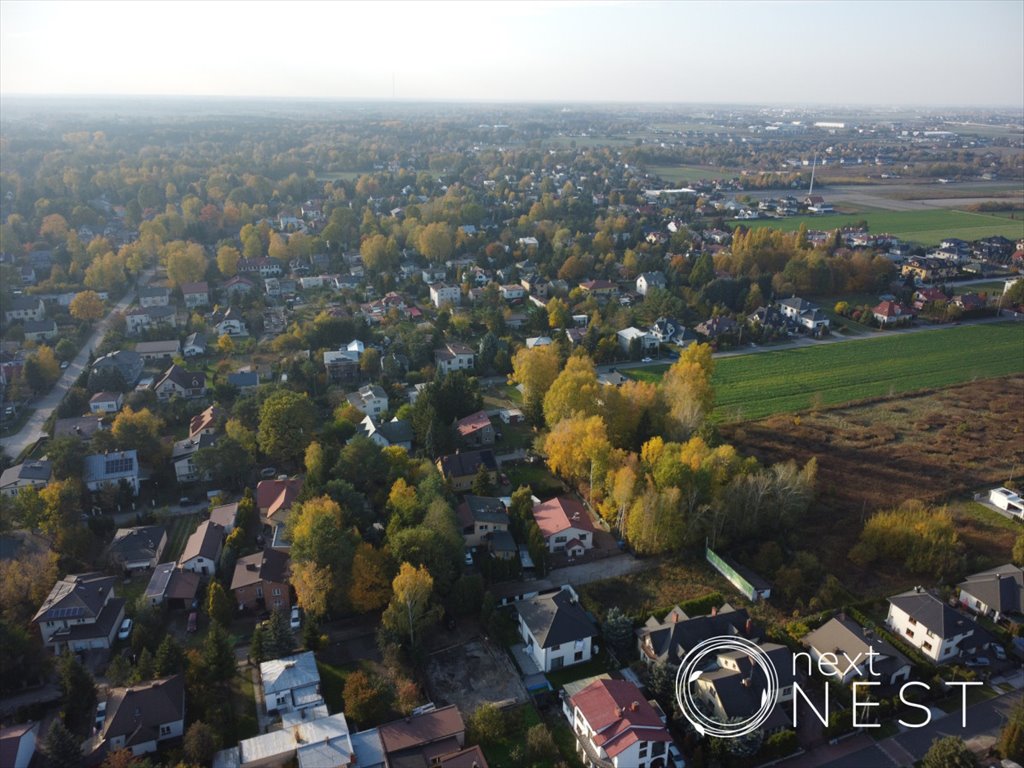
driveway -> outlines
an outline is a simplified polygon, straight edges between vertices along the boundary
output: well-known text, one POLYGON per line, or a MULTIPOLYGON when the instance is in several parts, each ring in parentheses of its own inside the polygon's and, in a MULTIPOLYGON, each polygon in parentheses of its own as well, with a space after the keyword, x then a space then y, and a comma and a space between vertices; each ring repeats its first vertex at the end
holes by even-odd
MULTIPOLYGON (((135 298, 137 292, 136 288, 129 288, 125 295, 95 327, 93 332, 54 385, 50 392, 35 401, 32 406, 35 410, 26 423, 19 432, 0 441, 8 456, 15 459, 27 448, 37 442, 43 435, 43 426, 55 408, 60 404, 68 390, 78 378, 87 365, 93 350, 98 347, 111 324, 115 315, 127 309, 135 298)), ((153 270, 140 274, 138 285, 143 287, 152 276, 153 270)))

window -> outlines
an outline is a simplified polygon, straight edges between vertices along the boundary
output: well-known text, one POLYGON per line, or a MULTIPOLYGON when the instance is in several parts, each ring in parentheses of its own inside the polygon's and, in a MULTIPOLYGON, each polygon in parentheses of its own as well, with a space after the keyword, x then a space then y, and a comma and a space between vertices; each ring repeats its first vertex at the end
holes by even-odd
POLYGON ((584 655, 583 651, 577 651, 574 655, 574 660, 575 662, 579 662, 583 660, 584 655))
POLYGON ((280 587, 275 587, 272 592, 273 596, 277 597, 281 595, 281 591, 280 587))
POLYGON ((908 617, 909 624, 914 625, 918 624, 917 620, 912 617, 908 617))
POLYGON ((931 651, 933 648, 932 644, 929 642, 924 642, 922 646, 923 650, 927 651, 931 651))
POLYGON ((648 748, 648 742, 641 742, 639 746, 639 757, 643 758, 647 756, 648 748))
POLYGON ((658 756, 664 754, 666 750, 666 746, 665 742, 653 742, 651 752, 652 756, 658 756))
POLYGON ((567 537, 564 535, 560 536, 556 536, 554 540, 557 543, 563 543, 567 541, 567 537))
POLYGON ((910 638, 914 638, 914 633, 911 629, 907 628, 905 631, 906 636, 910 638))
POLYGON ((171 727, 168 725, 160 725, 160 736, 163 737, 170 735, 171 731, 171 727))

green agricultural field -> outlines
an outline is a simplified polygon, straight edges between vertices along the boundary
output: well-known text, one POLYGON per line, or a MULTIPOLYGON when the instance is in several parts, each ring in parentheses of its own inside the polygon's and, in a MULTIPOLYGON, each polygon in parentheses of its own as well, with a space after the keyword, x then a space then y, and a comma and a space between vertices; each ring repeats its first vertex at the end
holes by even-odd
POLYGON ((776 220, 754 220, 743 224, 749 228, 773 228, 787 232, 797 231, 803 223, 810 229, 827 230, 850 225, 862 220, 866 220, 872 233, 890 233, 904 240, 915 242, 927 246, 938 245, 945 237, 955 237, 969 241, 996 235, 1001 235, 1014 240, 1024 237, 1024 219, 1011 220, 1004 216, 969 212, 949 209, 943 210, 868 213, 847 215, 802 216, 776 220))
POLYGON ((671 166, 653 166, 648 169, 650 173, 654 174, 671 183, 688 183, 698 181, 702 179, 731 178, 739 175, 739 171, 713 166, 687 165, 675 165, 671 166))
MULTIPOLYGON (((830 406, 873 397, 925 389, 938 388, 973 380, 1024 372, 1024 326, 1008 323, 985 325, 969 325, 909 334, 877 335, 871 338, 717 359, 714 379, 717 421, 755 420, 777 413, 799 411, 815 405, 830 406)), ((659 380, 667 366, 622 372, 644 380, 659 380)))

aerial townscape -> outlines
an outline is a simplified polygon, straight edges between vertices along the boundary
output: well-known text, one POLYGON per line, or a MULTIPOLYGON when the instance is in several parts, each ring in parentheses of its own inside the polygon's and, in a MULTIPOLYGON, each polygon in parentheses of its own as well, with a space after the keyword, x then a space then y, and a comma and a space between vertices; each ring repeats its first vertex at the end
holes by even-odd
MULTIPOLYGON (((1024 106, 911 106, 783 104, 550 100, 367 99, 357 100, 25 95, 7 62, 0 125, 0 768, 257 768, 490 768, 1021 767, 1024 749, 1024 106)), ((5 3, 3 29, 31 23, 26 4, 5 3)))

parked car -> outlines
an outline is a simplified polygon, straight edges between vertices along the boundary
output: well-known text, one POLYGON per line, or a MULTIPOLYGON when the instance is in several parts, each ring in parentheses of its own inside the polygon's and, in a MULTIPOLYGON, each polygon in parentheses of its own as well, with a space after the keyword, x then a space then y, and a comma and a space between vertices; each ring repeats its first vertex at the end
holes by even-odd
POLYGON ((987 657, 981 656, 975 656, 977 657, 972 657, 965 660, 965 664, 969 667, 987 667, 991 665, 991 661, 987 657))
POLYGON ((186 633, 193 633, 197 632, 198 614, 195 610, 189 613, 187 620, 186 633))
POLYGON ((130 618, 125 618, 121 624, 117 637, 121 640, 126 640, 129 636, 132 630, 133 624, 133 620, 130 618))
POLYGON ((264 479, 270 479, 275 477, 276 473, 276 468, 272 467, 265 467, 260 472, 260 477, 264 479))
POLYGON ((1006 661, 1007 655, 1003 647, 997 645, 993 645, 992 649, 993 653, 997 660, 1002 661, 1006 661))
POLYGON ((641 362, 645 363, 649 363, 653 362, 653 359, 649 357, 646 357, 642 358, 641 362))
POLYGON ((301 618, 299 606, 292 606, 290 616, 290 625, 291 629, 296 630, 300 628, 301 624, 301 618))
POLYGON ((474 563, 473 554, 472 550, 466 549, 464 556, 464 562, 466 566, 472 566, 474 563))
POLYGON ((61 370, 66 370, 69 366, 69 361, 62 361, 59 366, 61 370))
POLYGON ((96 729, 98 730, 102 727, 105 717, 107 703, 105 699, 101 699, 97 704, 94 723, 96 729))

